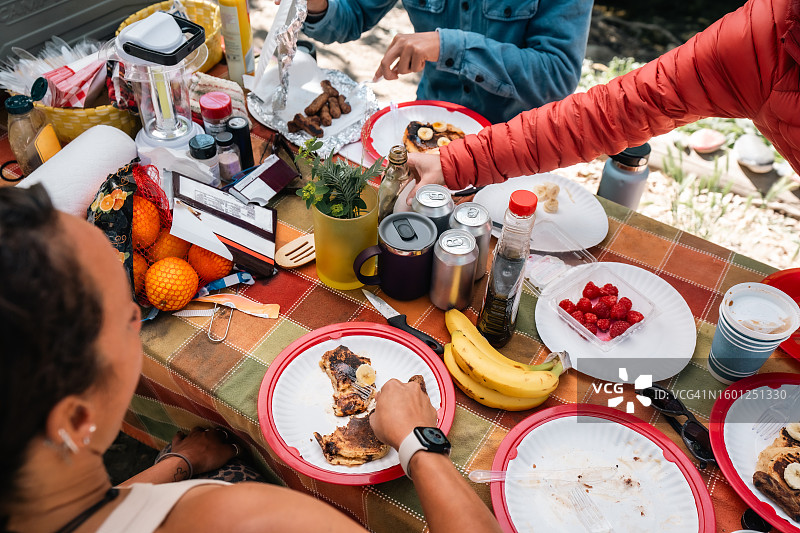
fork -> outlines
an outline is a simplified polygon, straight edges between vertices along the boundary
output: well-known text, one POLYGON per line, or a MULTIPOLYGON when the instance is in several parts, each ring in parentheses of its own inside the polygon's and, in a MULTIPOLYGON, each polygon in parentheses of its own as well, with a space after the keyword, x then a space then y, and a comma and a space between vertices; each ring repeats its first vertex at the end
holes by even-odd
POLYGON ((576 487, 570 490, 568 497, 571 504, 576 512, 579 519, 585 528, 592 533, 613 533, 613 529, 611 525, 601 512, 597 505, 591 499, 587 493, 581 487, 576 487))
POLYGON ((800 398, 800 387, 797 387, 794 393, 789 395, 786 402, 778 405, 772 404, 767 410, 762 413, 753 426, 753 430, 763 439, 768 439, 775 435, 789 420, 789 416, 800 398))
POLYGON ((365 386, 360 384, 357 379, 355 370, 350 365, 342 364, 343 371, 351 381, 351 385, 355 390, 358 395, 364 400, 368 400, 374 391, 374 386, 365 386))

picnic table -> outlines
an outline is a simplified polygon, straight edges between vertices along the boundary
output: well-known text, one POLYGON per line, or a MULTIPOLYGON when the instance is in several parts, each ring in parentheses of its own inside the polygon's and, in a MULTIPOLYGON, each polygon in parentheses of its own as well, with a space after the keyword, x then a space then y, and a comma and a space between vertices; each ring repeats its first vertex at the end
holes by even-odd
MULTIPOLYGON (((178 429, 216 425, 231 429, 249 450, 256 462, 276 481, 307 492, 342 509, 373 531, 423 531, 426 527, 422 509, 410 480, 403 478, 373 486, 343 486, 316 481, 289 468, 270 450, 259 426, 257 406, 258 391, 267 369, 284 348, 306 333, 331 324, 358 321, 384 324, 386 320, 371 307, 360 290, 342 291, 330 289, 318 280, 314 263, 292 270, 281 270, 276 276, 236 289, 239 294, 256 301, 281 305, 278 319, 261 319, 234 311, 226 341, 214 344, 207 336, 210 317, 175 317, 164 312, 141 329, 144 353, 143 375, 124 421, 123 431, 158 449, 167 443, 178 429)), ((685 299, 696 321, 697 343, 693 358, 683 372, 661 383, 673 390, 707 390, 709 394, 684 397, 684 403, 706 425, 713 405, 713 393, 726 388, 709 374, 706 363, 722 297, 728 288, 742 282, 759 281, 776 269, 644 216, 601 198, 601 203, 609 219, 609 231, 603 242, 589 250, 599 261, 627 263, 648 270, 671 284, 685 299)), ((453 444, 452 461, 465 476, 473 469, 489 469, 502 440, 515 425, 535 411, 510 412, 484 407, 456 390, 457 409, 449 438, 453 444)), ((521 362, 541 362, 549 352, 538 337, 534 321, 535 295, 523 292, 515 335, 502 352, 521 362)), ((739 520, 746 507, 715 466, 708 466, 701 474, 712 497, 719 531, 739 530, 739 520)), ((312 230, 311 215, 300 198, 292 193, 282 193, 275 204, 278 215, 277 247, 312 230)), ((409 323, 444 343, 449 341, 442 311, 435 308, 426 296, 410 302, 395 301, 378 291, 393 307, 408 316, 409 323)), ((593 392, 592 379, 571 369, 562 377, 558 390, 539 409, 574 403, 605 404, 606 399, 593 392)), ((685 451, 683 441, 654 409, 637 406, 636 415, 657 427, 685 451)), ((800 363, 778 350, 760 372, 800 372, 800 363)), ((477 285, 473 301, 465 313, 474 320, 480 310, 486 276, 477 285)), ((252 130, 257 155, 273 134, 259 125, 252 130)), ((475 490, 491 508, 489 485, 474 485, 475 490)), ((228 310, 213 323, 213 334, 223 334, 228 310)))

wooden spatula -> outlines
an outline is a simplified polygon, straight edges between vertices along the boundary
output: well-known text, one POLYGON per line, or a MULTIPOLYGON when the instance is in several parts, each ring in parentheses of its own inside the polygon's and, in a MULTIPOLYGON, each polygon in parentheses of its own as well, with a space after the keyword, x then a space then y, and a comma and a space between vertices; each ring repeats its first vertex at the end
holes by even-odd
POLYGON ((315 242, 313 234, 307 234, 291 241, 280 248, 276 253, 275 260, 278 265, 284 268, 295 268, 315 260, 315 242))

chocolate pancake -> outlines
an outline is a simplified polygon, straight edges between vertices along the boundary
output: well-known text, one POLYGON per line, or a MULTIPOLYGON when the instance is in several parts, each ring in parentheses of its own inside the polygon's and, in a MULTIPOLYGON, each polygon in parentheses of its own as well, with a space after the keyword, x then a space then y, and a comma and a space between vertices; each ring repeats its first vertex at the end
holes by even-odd
POLYGON ((408 125, 403 135, 403 142, 408 152, 415 153, 423 152, 428 153, 438 153, 441 146, 459 138, 464 138, 464 132, 451 124, 437 123, 424 123, 416 121, 412 121, 408 125), (427 139, 420 138, 419 131, 422 127, 430 129, 432 133, 431 138, 427 139))
POLYGON ((785 479, 785 472, 788 466, 793 463, 800 463, 800 447, 794 446, 783 446, 788 443, 798 442, 789 436, 784 428, 773 444, 764 449, 759 455, 756 468, 753 477, 754 486, 778 505, 795 521, 800 521, 800 490, 794 489, 788 485, 785 479))

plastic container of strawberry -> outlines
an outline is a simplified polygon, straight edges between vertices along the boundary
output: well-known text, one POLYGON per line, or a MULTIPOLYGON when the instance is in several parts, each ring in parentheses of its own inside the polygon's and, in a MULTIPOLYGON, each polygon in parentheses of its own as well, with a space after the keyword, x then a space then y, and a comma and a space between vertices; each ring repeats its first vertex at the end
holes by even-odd
MULTIPOLYGON (((556 290, 547 292, 547 304, 579 335, 602 351, 607 352, 634 335, 639 334, 647 322, 657 316, 658 310, 652 301, 614 272, 605 263, 594 263, 559 280, 556 290), (596 334, 585 326, 586 322, 579 322, 573 315, 559 305, 564 299, 576 304, 584 297, 584 290, 589 282, 593 282, 596 287, 601 288, 609 284, 617 289, 617 303, 624 298, 630 299, 631 305, 623 318, 618 314, 608 318, 611 327, 605 331, 598 329, 596 334), (615 328, 617 321, 631 324, 622 333, 612 337, 611 333, 615 328), (636 311, 643 317, 636 323, 629 323, 628 311, 636 311)), ((602 291, 598 296, 589 299, 592 306, 590 313, 600 318, 595 312, 602 297, 610 295, 602 291)), ((609 313, 613 310, 614 306, 609 306, 609 313)), ((586 312, 582 311, 585 317, 586 312)))

